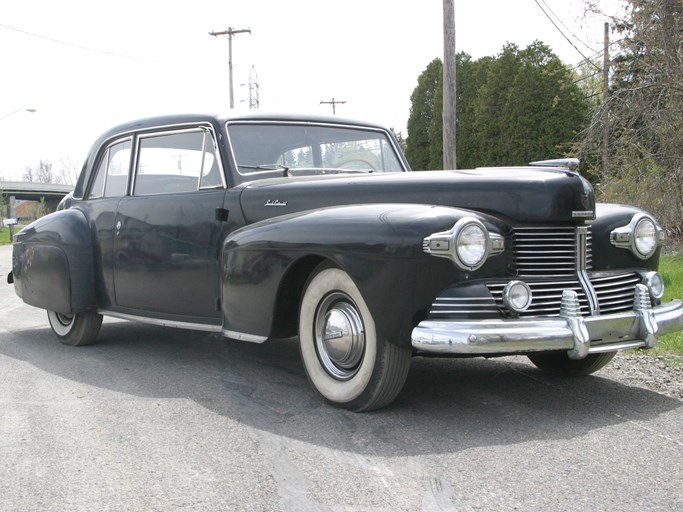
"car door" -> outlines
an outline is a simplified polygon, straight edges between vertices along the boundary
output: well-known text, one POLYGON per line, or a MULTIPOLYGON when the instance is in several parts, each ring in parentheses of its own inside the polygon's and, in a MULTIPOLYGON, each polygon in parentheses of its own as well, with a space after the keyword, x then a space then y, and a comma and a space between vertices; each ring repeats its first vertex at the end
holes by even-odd
POLYGON ((105 310, 111 309, 115 305, 114 280, 114 266, 113 255, 116 212, 120 201, 127 193, 129 173, 132 157, 132 149, 133 139, 131 135, 112 140, 104 145, 98 157, 96 167, 92 180, 85 194, 81 207, 90 221, 93 231, 93 244, 96 287, 100 307, 105 310))
POLYGON ((117 311, 187 322, 220 323, 220 244, 222 240, 223 224, 216 212, 223 204, 225 193, 225 178, 216 147, 214 134, 208 125, 138 135, 131 192, 118 203, 114 233, 114 283, 117 311))

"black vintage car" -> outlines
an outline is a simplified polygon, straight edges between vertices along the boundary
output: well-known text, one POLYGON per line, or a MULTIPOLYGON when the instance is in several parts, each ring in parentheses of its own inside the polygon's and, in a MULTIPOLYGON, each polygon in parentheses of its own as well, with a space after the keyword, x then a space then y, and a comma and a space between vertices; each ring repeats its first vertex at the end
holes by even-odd
POLYGON ((595 203, 592 186, 574 170, 576 161, 552 161, 526 167, 412 173, 392 134, 379 126, 330 118, 267 116, 224 117, 187 115, 149 119, 114 128, 93 145, 75 188, 55 212, 31 224, 15 236, 11 281, 24 302, 47 310, 52 331, 67 345, 85 345, 96 339, 104 315, 162 325, 221 333, 227 337, 256 343, 298 336, 304 367, 314 388, 330 403, 356 411, 379 408, 391 402, 402 389, 413 355, 472 356, 526 355, 542 370, 570 375, 590 374, 608 363, 619 349, 654 346, 657 335, 683 329, 683 302, 661 303, 664 285, 657 269, 663 232, 651 216, 635 208, 595 203))

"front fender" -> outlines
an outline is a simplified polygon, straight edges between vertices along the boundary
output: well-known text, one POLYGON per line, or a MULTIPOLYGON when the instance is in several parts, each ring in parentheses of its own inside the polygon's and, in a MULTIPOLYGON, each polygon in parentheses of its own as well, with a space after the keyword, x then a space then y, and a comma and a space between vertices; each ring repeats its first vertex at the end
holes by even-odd
POLYGON ((72 312, 96 311, 97 307, 95 296, 92 241, 87 221, 83 213, 75 209, 67 209, 52 213, 34 222, 20 231, 14 238, 12 272, 16 294, 28 304, 37 307, 65 313, 72 312))
MULTIPOLYGON (((493 219, 471 211, 446 207, 405 204, 382 204, 335 207, 284 216, 250 225, 232 234, 225 242, 223 248, 223 312, 226 329, 231 332, 252 334, 265 339, 277 335, 296 335, 296 324, 291 317, 296 312, 305 281, 317 262, 328 260, 333 262, 348 273, 361 292, 382 334, 392 342, 409 344, 411 329, 424 317, 435 295, 449 284, 467 277, 449 261, 424 254, 422 247, 423 239, 430 234, 450 229, 460 217, 471 216, 481 219, 491 229, 499 231, 502 227, 493 219), (285 322, 290 328, 284 329, 277 322, 285 322), (284 307, 290 314, 277 314, 284 307)), ((488 263, 477 272, 491 271, 492 264, 498 271, 505 266, 501 257, 499 262, 488 263)))
POLYGON ((593 258, 592 267, 594 271, 612 270, 632 268, 646 268, 657 271, 661 249, 658 249, 649 260, 640 260, 629 250, 616 247, 610 243, 610 233, 615 229, 629 224, 634 215, 645 212, 632 206, 598 203, 596 207, 596 219, 590 223, 592 232, 593 258))

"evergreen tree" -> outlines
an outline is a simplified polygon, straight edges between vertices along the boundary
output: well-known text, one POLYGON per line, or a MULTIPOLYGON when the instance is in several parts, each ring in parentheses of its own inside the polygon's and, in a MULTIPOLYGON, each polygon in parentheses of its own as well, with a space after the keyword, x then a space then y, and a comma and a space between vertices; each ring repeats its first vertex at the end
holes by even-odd
POLYGON ((418 84, 411 96, 411 110, 407 125, 408 133, 406 144, 406 156, 414 170, 423 170, 432 168, 430 164, 430 137, 429 133, 432 122, 434 100, 442 80, 442 61, 437 58, 432 61, 418 79, 418 84))
POLYGON ((506 152, 507 148, 506 139, 512 135, 503 122, 503 115, 512 93, 513 82, 520 68, 521 64, 518 54, 518 49, 516 45, 509 44, 504 47, 502 52, 491 64, 488 69, 485 82, 482 86, 475 101, 475 110, 474 129, 480 145, 481 153, 478 165, 498 165, 509 164, 509 158, 506 152))
POLYGON ((479 137, 475 128, 476 118, 477 98, 482 87, 486 80, 489 68, 494 61, 494 57, 486 57, 473 61, 467 53, 460 53, 457 57, 456 67, 457 109, 456 131, 457 133, 456 144, 457 168, 472 168, 483 164, 482 155, 485 145, 479 137))
MULTIPOLYGON (((523 165, 533 160, 561 157, 579 132, 584 129, 589 110, 587 99, 575 82, 575 78, 546 45, 536 42, 523 50, 514 45, 507 44, 496 58, 487 57, 474 61, 465 53, 458 54, 456 60, 457 98, 456 107, 457 139, 457 168, 498 165, 523 165)), ((418 84, 411 97, 412 103, 409 122, 406 156, 414 169, 442 169, 442 68, 440 60, 435 59, 419 77, 418 84)))

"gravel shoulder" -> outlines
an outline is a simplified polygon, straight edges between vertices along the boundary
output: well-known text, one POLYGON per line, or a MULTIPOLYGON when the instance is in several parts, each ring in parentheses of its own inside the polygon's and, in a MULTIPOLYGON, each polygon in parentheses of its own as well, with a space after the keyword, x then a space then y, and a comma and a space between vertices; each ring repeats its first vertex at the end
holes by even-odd
POLYGON ((617 354, 614 360, 604 368, 597 373, 630 386, 639 386, 665 395, 676 399, 683 400, 683 357, 675 355, 652 355, 629 351, 617 354))

